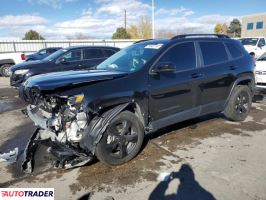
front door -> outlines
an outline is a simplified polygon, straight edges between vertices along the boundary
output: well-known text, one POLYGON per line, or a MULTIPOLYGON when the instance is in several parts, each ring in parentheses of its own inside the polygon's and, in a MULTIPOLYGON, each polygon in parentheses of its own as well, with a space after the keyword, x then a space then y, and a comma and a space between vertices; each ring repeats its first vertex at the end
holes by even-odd
POLYGON ((81 58, 81 49, 73 49, 68 51, 60 58, 59 59, 59 63, 61 71, 76 70, 78 70, 82 69, 83 64, 81 58))
POLYGON ((176 72, 163 72, 152 75, 151 73, 149 80, 150 90, 149 98, 150 120, 154 121, 169 117, 181 112, 190 110, 195 108, 197 96, 196 90, 198 78, 200 78, 200 74, 197 74, 196 63, 196 58, 195 47, 194 42, 184 42, 186 43, 176 44, 168 49, 166 53, 160 58, 157 64, 164 62, 170 62, 176 66, 176 72))

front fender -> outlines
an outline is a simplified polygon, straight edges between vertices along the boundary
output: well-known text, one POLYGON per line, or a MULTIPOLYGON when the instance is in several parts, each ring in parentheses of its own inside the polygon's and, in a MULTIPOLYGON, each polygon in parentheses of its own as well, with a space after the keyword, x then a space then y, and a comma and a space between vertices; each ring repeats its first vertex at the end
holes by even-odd
POLYGON ((101 115, 99 116, 95 116, 91 121, 88 127, 84 130, 84 134, 82 139, 80 142, 80 146, 88 152, 90 152, 93 154, 95 153, 96 145, 98 144, 107 128, 111 120, 113 119, 120 113, 128 106, 128 103, 126 103, 117 106, 105 112, 101 115))

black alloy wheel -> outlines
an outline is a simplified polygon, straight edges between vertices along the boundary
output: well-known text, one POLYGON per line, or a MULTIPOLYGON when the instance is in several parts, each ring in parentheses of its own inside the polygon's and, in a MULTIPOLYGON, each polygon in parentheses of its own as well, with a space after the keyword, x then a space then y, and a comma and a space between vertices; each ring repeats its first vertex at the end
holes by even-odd
POLYGON ((96 148, 96 155, 98 159, 105 163, 109 165, 115 165, 122 164, 130 160, 137 155, 141 147, 143 140, 144 136, 144 132, 143 127, 136 115, 128 111, 123 111, 125 112, 120 113, 117 117, 113 119, 108 127, 99 143, 96 148))

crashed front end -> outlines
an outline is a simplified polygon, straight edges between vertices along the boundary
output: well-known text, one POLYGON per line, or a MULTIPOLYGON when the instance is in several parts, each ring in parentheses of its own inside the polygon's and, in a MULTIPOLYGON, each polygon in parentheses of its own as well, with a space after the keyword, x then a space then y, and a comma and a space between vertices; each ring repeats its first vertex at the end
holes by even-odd
POLYGON ((56 167, 71 168, 81 166, 91 161, 94 157, 95 149, 108 125, 109 121, 113 118, 127 106, 127 104, 117 106, 112 109, 102 113, 95 113, 84 104, 85 99, 84 94, 79 94, 71 96, 61 96, 50 94, 46 94, 35 88, 20 88, 20 96, 30 104, 22 112, 32 120, 38 128, 37 129, 30 139, 24 153, 24 160, 22 166, 23 171, 30 173, 33 169, 34 154, 39 144, 47 145, 50 153, 56 157, 56 167))
POLYGON ((76 95, 69 97, 64 97, 42 94, 36 89, 32 89, 28 90, 25 90, 22 97, 31 104, 22 112, 25 114, 33 121, 38 128, 30 140, 26 150, 25 151, 25 160, 23 164, 23 170, 33 171, 32 170, 31 164, 36 146, 41 143, 49 146, 49 150, 57 159, 58 166, 63 166, 67 168, 74 167, 78 165, 88 163, 92 158, 92 154, 81 147, 81 141, 84 135, 84 132, 88 126, 92 117, 83 105, 84 95, 82 94, 76 95))

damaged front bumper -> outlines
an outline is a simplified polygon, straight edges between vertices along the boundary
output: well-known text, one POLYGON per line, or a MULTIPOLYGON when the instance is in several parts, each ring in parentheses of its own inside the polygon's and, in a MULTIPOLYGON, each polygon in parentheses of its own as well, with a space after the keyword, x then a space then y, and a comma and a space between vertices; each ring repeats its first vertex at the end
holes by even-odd
POLYGON ((29 140, 23 154, 22 169, 25 173, 32 173, 34 168, 34 156, 36 152, 38 145, 41 144, 49 146, 50 151, 55 157, 56 158, 55 167, 61 167, 67 169, 68 169, 81 166, 86 164, 92 160, 93 156, 91 155, 83 154, 72 149, 55 141, 51 143, 51 140, 47 139, 43 139, 42 134, 45 132, 39 128, 38 127, 29 140))
POLYGON ((27 106, 27 108, 22 112, 29 117, 35 124, 38 127, 31 137, 24 151, 24 156, 22 166, 22 170, 27 173, 32 173, 34 166, 34 155, 39 144, 48 146, 49 151, 56 159, 55 166, 65 168, 67 169, 84 165, 93 160, 96 147, 102 136, 108 126, 110 121, 122 111, 128 104, 126 103, 115 107, 105 112, 100 115, 96 115, 90 118, 84 109, 76 110, 73 109, 61 111, 57 113, 49 113, 38 106, 32 105, 27 106))

